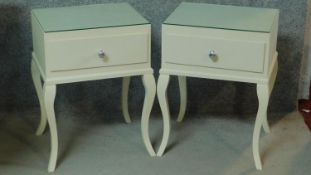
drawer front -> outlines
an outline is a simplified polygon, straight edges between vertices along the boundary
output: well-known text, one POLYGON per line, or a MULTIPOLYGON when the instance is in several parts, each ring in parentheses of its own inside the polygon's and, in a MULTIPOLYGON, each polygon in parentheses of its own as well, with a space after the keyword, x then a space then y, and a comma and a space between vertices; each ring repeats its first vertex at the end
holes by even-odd
POLYGON ((223 69, 244 71, 257 72, 263 72, 264 67, 265 47, 265 42, 255 42, 244 40, 239 40, 219 38, 195 36, 180 35, 164 33, 163 35, 163 39, 162 58, 165 62, 178 64, 200 66, 223 69))
POLYGON ((85 69, 108 66, 112 66, 134 64, 148 62, 149 56, 149 35, 146 33, 127 33, 123 34, 104 36, 99 35, 97 36, 87 37, 83 36, 81 37, 77 36, 64 39, 49 40, 46 44, 46 50, 47 66, 50 71, 61 71, 81 69, 85 69))

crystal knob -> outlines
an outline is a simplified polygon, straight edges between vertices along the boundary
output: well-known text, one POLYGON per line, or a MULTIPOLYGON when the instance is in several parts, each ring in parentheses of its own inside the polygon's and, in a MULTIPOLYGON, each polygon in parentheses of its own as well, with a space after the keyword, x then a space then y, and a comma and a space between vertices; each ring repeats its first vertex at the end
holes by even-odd
POLYGON ((209 57, 212 58, 218 57, 217 56, 217 55, 215 51, 213 50, 212 49, 209 53, 209 57))
POLYGON ((105 57, 105 53, 103 49, 102 49, 98 52, 98 56, 101 58, 104 58, 105 57))

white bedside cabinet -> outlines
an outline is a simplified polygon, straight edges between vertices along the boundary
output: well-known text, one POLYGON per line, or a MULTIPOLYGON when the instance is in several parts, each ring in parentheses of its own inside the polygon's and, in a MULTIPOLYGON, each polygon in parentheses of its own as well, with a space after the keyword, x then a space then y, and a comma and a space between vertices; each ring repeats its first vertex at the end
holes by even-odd
POLYGON ((31 67, 33 80, 35 85, 41 108, 41 121, 37 131, 37 135, 41 135, 46 127, 46 123, 48 122, 51 134, 51 153, 48 170, 51 172, 55 170, 58 148, 58 142, 57 129, 54 110, 54 102, 57 84, 86 81, 120 77, 123 77, 122 106, 124 117, 127 124, 131 121, 129 116, 128 109, 127 98, 130 81, 131 76, 141 75, 145 89, 145 98, 142 115, 142 133, 144 142, 150 155, 156 155, 151 145, 148 132, 148 125, 151 108, 155 97, 156 87, 151 66, 150 55, 150 50, 151 28, 149 23, 141 16, 127 3, 118 3, 116 4, 102 4, 73 7, 38 9, 33 9, 32 14, 33 46, 33 57, 31 67), (43 85, 41 82, 41 76, 43 80, 43 85))
POLYGON ((162 65, 158 82, 157 92, 164 120, 164 130, 163 139, 157 155, 161 156, 166 148, 169 137, 170 127, 170 117, 166 95, 166 91, 169 81, 170 75, 178 75, 181 99, 178 121, 182 121, 185 113, 187 97, 186 88, 186 77, 192 77, 253 83, 257 84, 257 93, 259 101, 259 106, 253 136, 253 152, 256 168, 261 169, 262 167, 259 152, 259 139, 261 127, 267 132, 269 132, 269 128, 267 120, 267 108, 270 94, 273 87, 277 72, 277 59, 276 44, 277 40, 279 11, 274 9, 255 8, 217 5, 197 3, 182 3, 168 18, 162 26, 162 65))

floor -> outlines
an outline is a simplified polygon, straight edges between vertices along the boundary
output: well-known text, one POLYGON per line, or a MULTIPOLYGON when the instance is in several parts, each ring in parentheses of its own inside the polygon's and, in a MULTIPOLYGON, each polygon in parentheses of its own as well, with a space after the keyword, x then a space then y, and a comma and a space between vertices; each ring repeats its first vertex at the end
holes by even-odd
MULTIPOLYGON (((173 175, 262 175, 306 175, 311 174, 311 135, 301 116, 298 112, 291 113, 272 124, 272 133, 268 135, 262 132, 261 145, 261 153, 263 161, 263 171, 257 171, 254 167, 251 149, 252 132, 254 120, 250 119, 241 120, 230 116, 203 116, 188 118, 182 123, 172 122, 172 132, 168 150, 164 156, 160 158, 149 157, 142 142, 140 130, 140 123, 137 119, 131 124, 124 124, 120 116, 115 120, 75 118, 67 115, 74 115, 64 112, 59 112, 58 116, 60 147, 58 166, 54 174, 59 175, 173 175)), ((38 137, 34 135, 39 112, 37 110, 30 112, 1 114, 0 121, 0 175, 47 175, 47 167, 49 155, 49 134, 48 130, 43 136, 38 137)), ((161 117, 153 117, 151 125, 151 134, 156 146, 161 138, 161 117)))

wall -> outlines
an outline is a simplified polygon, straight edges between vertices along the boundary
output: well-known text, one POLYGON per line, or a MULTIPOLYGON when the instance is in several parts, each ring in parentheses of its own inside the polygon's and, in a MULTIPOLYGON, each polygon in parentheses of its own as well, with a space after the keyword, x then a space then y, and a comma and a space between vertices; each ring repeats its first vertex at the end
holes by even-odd
MULTIPOLYGON (((89 4, 112 2, 125 2, 123 0, 9 0, 0 0, 0 90, 0 110, 5 111, 28 110, 37 110, 38 103, 30 75, 30 64, 32 45, 30 19, 30 9, 35 8, 56 7, 89 4)), ((306 14, 307 0, 191 0, 191 2, 201 2, 247 6, 277 8, 281 10, 278 42, 279 60, 279 70, 275 87, 272 94, 269 110, 273 113, 288 112, 295 109, 297 96, 300 65, 303 46, 304 26, 306 14)), ((257 109, 257 101, 255 85, 242 83, 188 78, 189 95, 188 110, 191 114, 210 113, 236 113, 240 114, 255 113, 257 109)), ((65 110, 75 113, 83 111, 87 114, 99 113, 109 118, 111 112, 120 114, 120 95, 121 79, 116 79, 79 83, 75 83, 58 86, 56 105, 56 111, 65 110)), ((177 7, 181 0, 126 0, 147 19, 152 23, 152 65, 155 70, 157 78, 160 65, 160 55, 161 47, 160 40, 161 22, 177 7)), ((140 114, 144 92, 140 78, 135 78, 130 88, 130 111, 136 115, 140 114)), ((176 78, 173 78, 168 91, 172 112, 177 113, 179 100, 176 78)), ((153 113, 160 113, 157 101, 153 113)))
POLYGON ((301 70, 300 68, 301 73, 299 87, 298 98, 301 99, 309 99, 309 94, 311 75, 311 29, 311 5, 310 0, 308 2, 308 7, 306 20, 305 27, 305 36, 303 53, 303 57, 301 63, 301 70))

